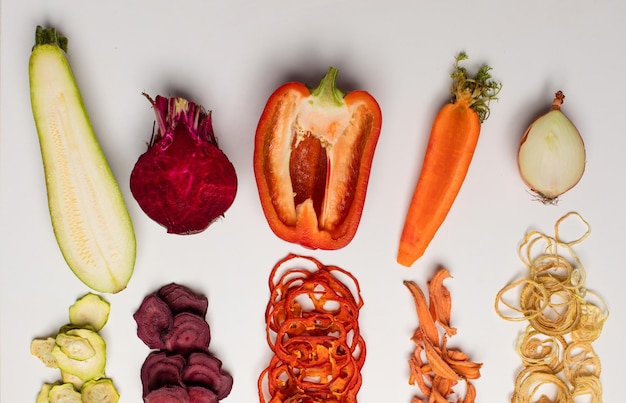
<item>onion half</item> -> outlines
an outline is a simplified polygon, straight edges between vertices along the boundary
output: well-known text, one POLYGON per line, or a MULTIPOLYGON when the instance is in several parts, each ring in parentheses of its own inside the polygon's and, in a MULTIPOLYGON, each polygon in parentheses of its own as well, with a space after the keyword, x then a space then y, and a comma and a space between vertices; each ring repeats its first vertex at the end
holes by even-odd
POLYGON ((519 170, 522 180, 536 195, 539 200, 546 204, 556 204, 560 196, 575 186, 581 179, 585 170, 586 154, 584 143, 582 138, 576 127, 560 109, 565 97, 559 90, 555 95, 551 110, 534 121, 525 132, 520 144, 517 157, 519 170))

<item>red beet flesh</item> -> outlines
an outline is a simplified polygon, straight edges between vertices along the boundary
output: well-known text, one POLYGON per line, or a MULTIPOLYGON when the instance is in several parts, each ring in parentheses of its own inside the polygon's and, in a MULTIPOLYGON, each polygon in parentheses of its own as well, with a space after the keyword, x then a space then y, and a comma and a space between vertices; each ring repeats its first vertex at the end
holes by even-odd
POLYGON ((225 154, 219 149, 212 127, 211 113, 206 111, 199 105, 178 97, 166 98, 158 95, 154 101, 146 95, 152 104, 154 109, 158 128, 153 134, 146 152, 140 156, 133 169, 130 179, 130 188, 133 196, 147 216, 167 229, 167 233, 180 234, 192 234, 204 231, 210 224, 223 215, 233 203, 237 189, 237 177, 234 167, 225 154))

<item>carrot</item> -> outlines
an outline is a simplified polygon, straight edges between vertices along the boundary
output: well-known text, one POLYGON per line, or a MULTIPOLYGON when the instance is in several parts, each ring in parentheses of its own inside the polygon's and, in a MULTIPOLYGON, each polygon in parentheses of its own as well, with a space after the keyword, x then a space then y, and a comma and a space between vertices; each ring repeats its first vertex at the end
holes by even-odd
POLYGON ((433 123, 421 172, 406 215, 404 226, 400 240, 397 260, 399 264, 409 267, 421 257, 446 217, 459 191, 468 171, 479 137, 481 125, 489 116, 489 102, 497 98, 502 85, 491 79, 489 66, 483 65, 473 79, 469 77, 465 68, 459 66, 459 62, 468 58, 465 53, 460 53, 456 59, 451 77, 453 81, 451 86, 452 100, 441 108, 433 123))
POLYGON ((468 355, 460 350, 448 348, 448 341, 456 332, 455 328, 450 327, 449 320, 451 309, 451 303, 450 292, 442 282, 451 276, 447 269, 441 267, 435 274, 428 283, 428 300, 419 286, 415 282, 407 280, 403 282, 410 292, 412 296, 416 307, 419 325, 411 339, 415 344, 414 352, 409 359, 409 383, 417 386, 422 393, 428 399, 424 400, 417 396, 412 399, 412 403, 440 402, 447 403, 452 395, 457 384, 463 382, 465 386, 465 396, 463 400, 459 399, 454 401, 466 403, 474 403, 476 396, 476 391, 471 381, 479 378, 482 363, 470 361, 468 355))

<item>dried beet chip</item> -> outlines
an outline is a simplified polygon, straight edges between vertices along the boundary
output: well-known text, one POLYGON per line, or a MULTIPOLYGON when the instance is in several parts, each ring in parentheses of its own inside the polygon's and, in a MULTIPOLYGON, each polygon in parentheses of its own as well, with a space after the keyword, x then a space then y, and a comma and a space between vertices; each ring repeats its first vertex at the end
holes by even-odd
POLYGON ((205 295, 197 294, 187 287, 174 283, 162 286, 157 295, 167 303, 174 314, 182 312, 193 312, 204 318, 206 315, 208 308, 208 299, 205 295))
POLYGON ((186 363, 184 358, 181 354, 169 355, 164 351, 156 351, 149 354, 142 365, 141 372, 141 380, 143 387, 143 396, 145 397, 151 392, 155 390, 160 389, 166 386, 184 386, 182 379, 182 371, 186 363))
POLYGON ((229 395, 233 385, 233 376, 221 370, 222 362, 208 351, 211 338, 209 325, 205 318, 208 308, 208 300, 205 296, 195 293, 188 288, 171 282, 145 298, 134 316, 137 326, 137 335, 150 348, 156 350, 150 353, 141 368, 144 402, 155 403, 168 402, 215 403, 229 395))
POLYGON ((207 350, 210 342, 210 329, 208 324, 204 319, 197 315, 189 312, 181 312, 174 316, 172 330, 167 334, 162 337, 165 344, 165 349, 183 354, 187 354, 193 351, 200 350, 207 350))
POLYGON ((182 372, 182 379, 185 384, 190 385, 204 386, 209 388, 214 391, 218 398, 220 400, 226 397, 232 389, 233 384, 233 380, 232 376, 221 369, 222 363, 217 357, 207 352, 194 352, 187 358, 187 363, 182 372))
POLYGON ((207 388, 200 386, 188 386, 187 390, 189 397, 189 403, 217 403, 219 400, 216 394, 211 390, 207 388))
POLYGON ((137 335, 150 349, 161 349, 165 346, 161 336, 170 332, 173 326, 173 314, 170 308, 162 299, 158 297, 156 293, 152 293, 144 298, 140 306, 133 316, 137 324, 137 335))
POLYGON ((144 397, 144 403, 191 403, 187 390, 183 387, 179 386, 165 386, 158 389, 153 390, 144 397))

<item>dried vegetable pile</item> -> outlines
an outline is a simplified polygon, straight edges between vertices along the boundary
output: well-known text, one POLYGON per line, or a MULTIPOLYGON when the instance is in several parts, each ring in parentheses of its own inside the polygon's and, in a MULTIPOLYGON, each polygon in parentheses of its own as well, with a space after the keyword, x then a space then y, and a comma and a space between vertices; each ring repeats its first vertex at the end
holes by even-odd
POLYGON ((609 312, 603 300, 585 287, 585 269, 573 250, 573 246, 582 242, 590 235, 590 227, 578 213, 568 213, 557 221, 554 228, 555 236, 551 237, 537 231, 532 231, 527 234, 519 249, 520 257, 528 270, 528 275, 509 284, 500 290, 496 298, 495 307, 498 314, 508 321, 527 321, 528 325, 518 339, 517 348, 524 367, 517 375, 512 403, 541 402, 572 402, 578 398, 585 398, 592 402, 602 402, 602 385, 600 379, 601 366, 599 358, 591 345, 600 335, 609 312), (571 241, 564 241, 559 234, 560 226, 569 218, 577 218, 585 225, 585 231, 582 236, 571 241), (515 303, 510 302, 509 294, 516 291, 519 295, 515 303), (545 389, 553 389, 554 397, 544 394, 545 389), (536 249, 542 251, 535 256, 536 249))
POLYGON ((290 254, 275 265, 269 277, 270 299, 266 309, 266 319, 267 341, 274 354, 269 364, 260 375, 258 383, 260 402, 308 402, 313 403, 354 402, 361 385, 361 369, 366 357, 365 343, 359 331, 359 310, 363 304, 357 280, 348 272, 336 266, 327 266, 312 258, 290 254), (312 268, 299 267, 288 268, 280 275, 279 270, 296 259, 304 259, 313 264, 312 268), (354 292, 350 290, 350 285, 354 286, 354 292), (348 285, 343 280, 353 283, 348 285))
POLYGON ((449 290, 443 285, 443 281, 451 276, 447 269, 441 267, 428 283, 429 302, 416 282, 404 281, 405 286, 410 290, 414 300, 419 321, 419 326, 412 337, 416 346, 414 352, 409 361, 411 373, 409 383, 413 385, 417 384, 420 390, 426 397, 426 400, 416 396, 412 399, 412 403, 440 402, 448 402, 455 392, 454 388, 460 382, 465 382, 465 397, 457 402, 470 403, 475 402, 476 392, 471 380, 479 378, 482 364, 470 361, 467 355, 458 349, 451 349, 447 347, 448 339, 456 333, 456 328, 450 326, 451 298, 449 290))
POLYGON ((179 284, 172 283, 162 287, 157 291, 145 297, 134 316, 137 326, 138 337, 153 351, 146 358, 141 369, 141 379, 143 387, 143 399, 145 403, 172 402, 195 402, 216 403, 230 394, 234 380, 231 375, 222 370, 222 362, 208 351, 210 340, 210 328, 205 319, 208 307, 208 299, 179 284))
POLYGON ((112 380, 105 375, 106 365, 106 343, 100 332, 108 321, 110 310, 110 303, 97 294, 87 293, 76 301, 69 309, 69 323, 61 327, 55 335, 43 338, 36 338, 31 341, 31 353, 42 361, 48 367, 60 370, 61 380, 53 383, 45 382, 36 398, 36 403, 118 403, 120 395, 112 380))

